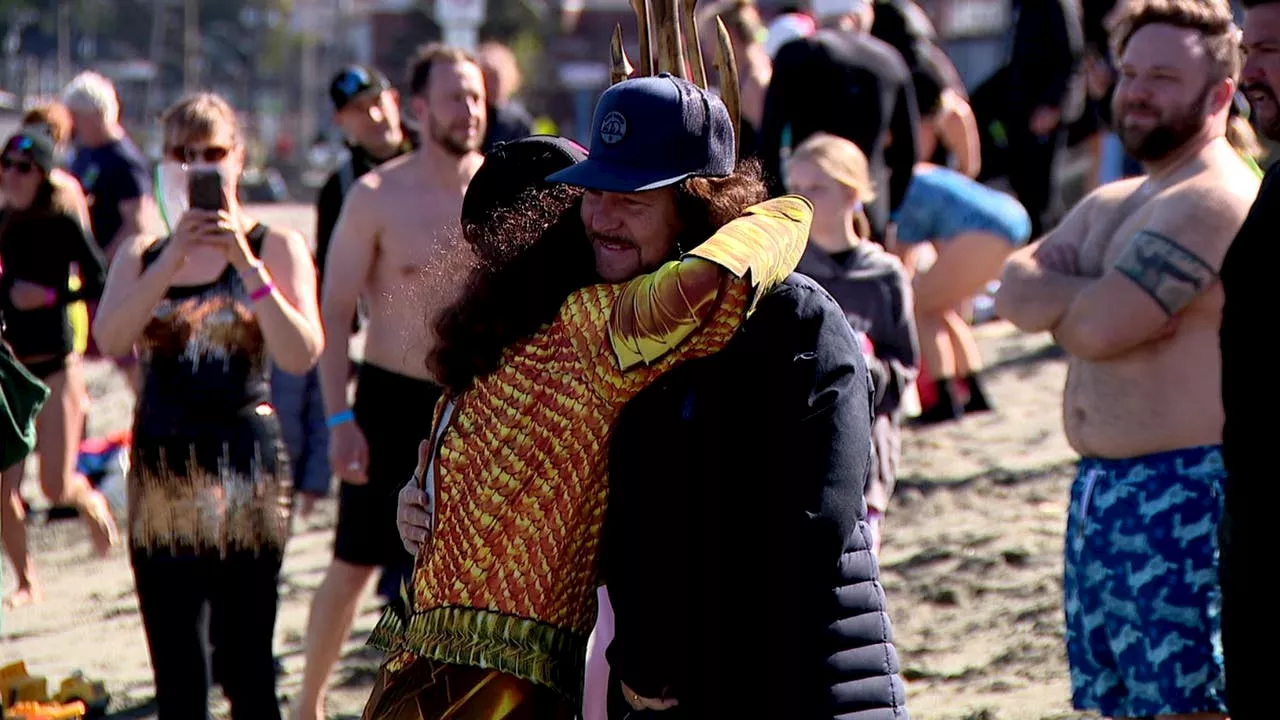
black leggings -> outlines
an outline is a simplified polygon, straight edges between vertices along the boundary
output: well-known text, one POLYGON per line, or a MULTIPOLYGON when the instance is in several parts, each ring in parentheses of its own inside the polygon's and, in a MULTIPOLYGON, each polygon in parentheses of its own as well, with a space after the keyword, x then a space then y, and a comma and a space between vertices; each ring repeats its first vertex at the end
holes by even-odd
POLYGON ((217 638, 218 676, 235 720, 279 720, 281 716, 277 699, 272 648, 278 601, 278 581, 283 557, 277 553, 229 553, 225 560, 214 557, 181 557, 135 550, 131 560, 154 673, 159 720, 202 720, 208 716, 211 644, 208 621, 215 616, 220 629, 217 638))

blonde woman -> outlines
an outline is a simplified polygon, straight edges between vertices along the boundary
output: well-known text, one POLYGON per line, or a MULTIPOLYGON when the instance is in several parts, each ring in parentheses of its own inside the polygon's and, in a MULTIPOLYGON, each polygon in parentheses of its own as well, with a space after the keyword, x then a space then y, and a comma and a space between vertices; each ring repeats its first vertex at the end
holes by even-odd
POLYGON ((811 200, 815 209, 808 246, 796 270, 813 278, 831 294, 844 311, 851 325, 869 340, 868 367, 877 386, 873 446, 876 455, 865 493, 874 552, 879 552, 882 520, 894 487, 898 462, 902 396, 915 376, 918 359, 918 342, 912 307, 912 295, 908 275, 899 259, 869 240, 870 226, 862 206, 876 197, 865 154, 851 141, 822 132, 809 138, 796 149, 787 165, 787 190, 811 200))
POLYGON ((136 236, 125 243, 112 263, 92 332, 107 355, 120 356, 139 345, 142 385, 135 412, 129 491, 128 537, 137 592, 152 662, 160 718, 203 718, 207 716, 210 639, 201 613, 207 604, 217 651, 216 670, 234 719, 279 720, 272 646, 278 601, 277 587, 289 522, 291 476, 278 418, 270 402, 268 379, 271 364, 293 374, 305 374, 315 363, 323 347, 315 285, 316 272, 306 243, 297 231, 267 227, 249 217, 236 199, 245 149, 234 111, 222 98, 205 92, 183 100, 167 110, 162 120, 166 158, 177 162, 215 166, 224 177, 222 210, 187 210, 167 238, 136 236))

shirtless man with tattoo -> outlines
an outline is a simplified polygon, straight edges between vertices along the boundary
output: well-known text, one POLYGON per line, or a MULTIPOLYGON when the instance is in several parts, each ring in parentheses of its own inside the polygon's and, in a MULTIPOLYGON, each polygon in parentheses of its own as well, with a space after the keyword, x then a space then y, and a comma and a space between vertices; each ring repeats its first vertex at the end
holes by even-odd
POLYGON ((1025 331, 1049 331, 1070 356, 1064 403, 1065 434, 1081 457, 1069 509, 1064 585, 1068 652, 1075 706, 1115 718, 1225 718, 1220 638, 1216 529, 1221 513, 1223 411, 1220 393, 1218 333, 1224 297, 1217 271, 1256 194, 1259 179, 1228 140, 1236 78, 1240 68, 1238 35, 1226 0, 1130 0, 1119 9, 1110 33, 1121 76, 1114 97, 1119 133, 1128 151, 1143 162, 1148 175, 1103 186, 1084 199, 1053 232, 1008 259, 996 310, 1025 331))
POLYGON ((485 136, 485 86, 480 66, 462 50, 434 44, 420 50, 410 68, 411 107, 420 124, 421 149, 385 163, 361 177, 348 194, 332 238, 325 269, 321 308, 327 345, 319 366, 330 436, 330 464, 342 481, 333 561, 313 601, 308 628, 306 669, 295 718, 306 720, 322 718, 325 685, 351 628, 358 601, 377 568, 403 577, 411 570, 413 558, 405 553, 396 526, 397 491, 416 468, 419 442, 430 435, 432 412, 441 390, 424 361, 434 347, 435 313, 451 305, 470 264, 458 227, 463 194, 483 159, 478 151, 485 136), (349 349, 357 298, 368 303, 367 339, 353 404, 348 403, 349 349))

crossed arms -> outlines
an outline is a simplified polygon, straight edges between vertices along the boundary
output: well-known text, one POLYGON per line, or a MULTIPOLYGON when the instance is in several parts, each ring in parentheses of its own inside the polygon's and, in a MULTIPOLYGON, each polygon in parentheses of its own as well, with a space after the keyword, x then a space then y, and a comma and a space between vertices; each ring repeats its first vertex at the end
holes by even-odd
POLYGON ((1151 221, 1123 242, 1124 248, 1112 265, 1092 274, 1079 268, 1079 250, 1090 233, 1090 218, 1097 192, 1080 203, 1060 226, 1036 243, 1014 253, 1006 263, 996 299, 997 312, 1024 331, 1051 331, 1056 341, 1073 357, 1096 362, 1122 355, 1143 344, 1164 338, 1176 329, 1177 315, 1217 280, 1217 272, 1239 224, 1236 203, 1224 193, 1181 191, 1159 200, 1151 221))

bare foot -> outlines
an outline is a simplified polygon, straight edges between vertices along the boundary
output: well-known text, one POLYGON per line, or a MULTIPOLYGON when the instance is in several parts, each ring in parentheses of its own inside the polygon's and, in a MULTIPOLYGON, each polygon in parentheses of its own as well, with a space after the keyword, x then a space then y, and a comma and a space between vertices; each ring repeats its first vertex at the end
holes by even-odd
POLYGON ((4 600, 4 609, 11 610, 25 606, 38 604, 43 601, 43 596, 40 590, 32 585, 25 587, 20 587, 4 600))
POLYGON ((106 557, 110 552, 112 548, 119 544, 119 532, 108 502, 102 494, 95 490, 90 493, 86 506, 83 510, 84 519, 88 527, 95 551, 101 557, 106 557))

